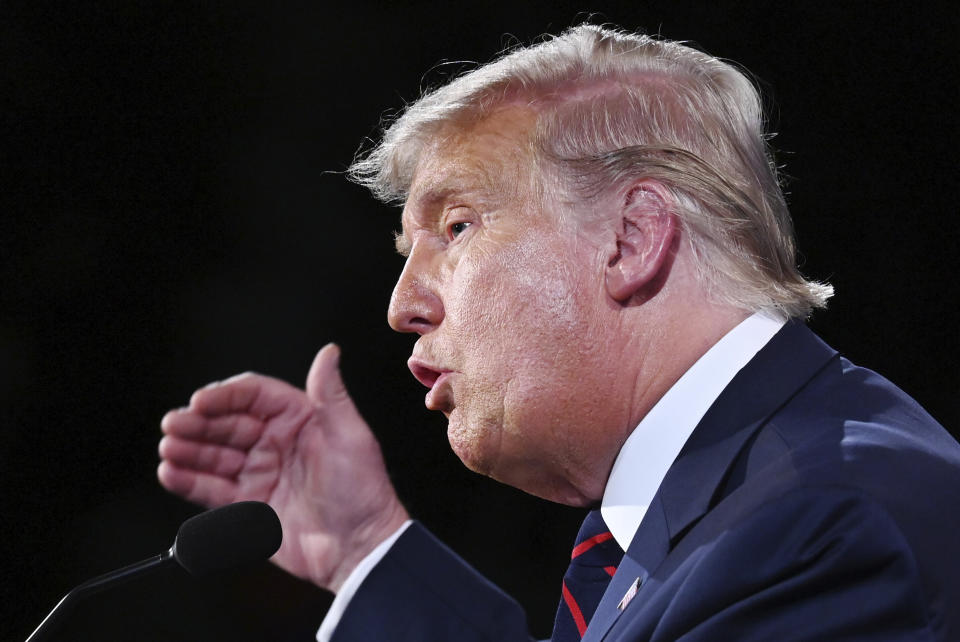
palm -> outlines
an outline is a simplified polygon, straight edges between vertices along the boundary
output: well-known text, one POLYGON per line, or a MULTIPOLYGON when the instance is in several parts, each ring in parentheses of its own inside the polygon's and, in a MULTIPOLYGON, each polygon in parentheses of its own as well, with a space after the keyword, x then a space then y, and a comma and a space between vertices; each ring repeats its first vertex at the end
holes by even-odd
POLYGON ((344 559, 362 527, 371 523, 391 529, 406 517, 387 478, 378 445, 347 394, 336 370, 336 355, 326 354, 327 348, 318 357, 308 379, 307 392, 266 376, 246 374, 196 392, 187 408, 169 413, 161 424, 166 435, 159 446, 163 460, 157 473, 163 486, 189 500, 211 507, 244 500, 267 501, 277 512, 283 525, 284 539, 275 561, 293 574, 311 579, 323 586, 331 584, 336 560, 344 559))

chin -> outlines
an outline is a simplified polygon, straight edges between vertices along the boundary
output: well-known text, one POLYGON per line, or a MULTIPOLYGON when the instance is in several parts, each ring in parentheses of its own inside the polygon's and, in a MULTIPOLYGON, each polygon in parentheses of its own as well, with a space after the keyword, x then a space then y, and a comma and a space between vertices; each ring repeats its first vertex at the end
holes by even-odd
POLYGON ((468 432, 464 434, 453 431, 449 431, 448 438, 452 449, 467 469, 534 496, 551 502, 574 507, 588 507, 597 505, 603 495, 594 498, 583 493, 568 481, 544 465, 538 465, 530 461, 511 461, 493 448, 489 444, 471 437, 477 437, 468 432))
POLYGON ((599 504, 599 498, 593 498, 583 494, 576 488, 570 485, 568 481, 564 479, 550 476, 542 471, 531 471, 522 477, 510 476, 496 476, 497 480, 519 489, 529 494, 551 502, 574 507, 590 507, 599 504))
POLYGON ((493 448, 488 444, 491 440, 489 434, 484 434, 476 428, 468 426, 458 420, 456 410, 448 418, 447 438, 451 448, 467 469, 482 475, 489 476, 493 466, 493 448))

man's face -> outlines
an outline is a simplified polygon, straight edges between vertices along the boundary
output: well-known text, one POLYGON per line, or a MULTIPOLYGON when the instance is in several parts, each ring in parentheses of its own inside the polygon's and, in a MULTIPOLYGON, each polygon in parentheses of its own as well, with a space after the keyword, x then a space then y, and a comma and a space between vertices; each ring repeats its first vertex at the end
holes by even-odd
POLYGON ((507 107, 468 129, 443 131, 420 161, 402 217, 403 234, 397 245, 409 257, 391 298, 388 318, 393 329, 421 334, 408 365, 416 377, 430 388, 425 405, 447 415, 449 443, 467 467, 548 499, 576 505, 598 500, 611 463, 628 429, 618 400, 610 398, 615 389, 617 347, 610 341, 615 305, 606 295, 603 277, 614 236, 598 226, 589 232, 575 221, 564 219, 549 198, 535 198, 531 180, 532 160, 523 141, 535 122, 532 111, 507 107))

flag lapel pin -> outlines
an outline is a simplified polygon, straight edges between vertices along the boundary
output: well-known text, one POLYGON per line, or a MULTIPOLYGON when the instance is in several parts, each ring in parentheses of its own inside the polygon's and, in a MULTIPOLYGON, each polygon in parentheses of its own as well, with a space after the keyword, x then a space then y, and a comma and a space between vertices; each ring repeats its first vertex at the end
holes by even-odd
POLYGON ((634 598, 642 584, 641 578, 637 577, 632 583, 617 606, 618 611, 623 611, 632 600, 634 598))

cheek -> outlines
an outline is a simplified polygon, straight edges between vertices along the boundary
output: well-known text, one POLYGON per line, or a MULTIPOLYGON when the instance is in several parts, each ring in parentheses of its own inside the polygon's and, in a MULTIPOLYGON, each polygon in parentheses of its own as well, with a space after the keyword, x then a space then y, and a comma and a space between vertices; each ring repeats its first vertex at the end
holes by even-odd
POLYGON ((518 243, 507 250, 475 262, 455 278, 462 305, 455 311, 459 327, 471 330, 460 339, 469 343, 475 340, 483 344, 483 349, 498 354, 505 353, 511 367, 518 368, 533 360, 556 368, 556 358, 566 358, 593 335, 601 302, 596 296, 603 283, 594 283, 595 271, 585 264, 574 261, 579 257, 573 248, 561 247, 562 240, 554 238, 554 246, 545 247, 543 241, 518 243))
POLYGON ((467 393, 461 397, 456 406, 449 416, 447 437, 453 451, 470 470, 482 474, 489 475, 502 454, 503 426, 504 425, 502 396, 495 386, 486 384, 474 378, 468 390, 461 390, 467 393))
POLYGON ((552 245, 539 238, 517 240, 497 252, 482 255, 454 277, 457 288, 473 311, 481 310, 482 319, 494 327, 510 327, 512 333, 529 331, 548 324, 559 326, 565 323, 571 328, 577 323, 576 301, 587 288, 584 277, 589 271, 586 266, 575 264, 576 255, 572 248, 562 247, 563 239, 554 238, 552 245))
POLYGON ((595 292, 602 286, 592 282, 597 273, 587 264, 589 257, 579 253, 563 239, 553 235, 551 245, 538 235, 519 238, 493 246, 493 251, 479 252, 460 262, 451 274, 445 303, 447 336, 464 358, 462 365, 481 380, 473 382, 496 392, 505 402, 507 381, 514 387, 510 394, 520 399, 536 399, 551 388, 551 378, 567 377, 584 355, 597 347, 593 337, 597 335, 599 301, 595 292))
POLYGON ((449 340, 453 341, 456 348, 470 354, 480 350, 484 352, 498 349, 502 344, 504 337, 508 336, 512 318, 515 313, 515 293, 508 285, 510 270, 490 256, 483 256, 469 261, 461 261, 456 270, 451 274, 444 298, 445 316, 445 332, 449 340))

